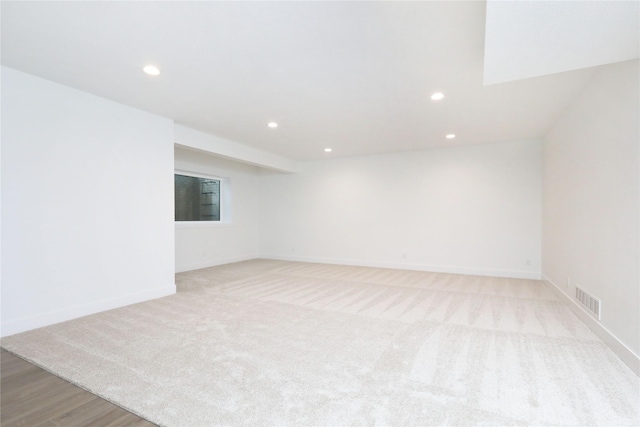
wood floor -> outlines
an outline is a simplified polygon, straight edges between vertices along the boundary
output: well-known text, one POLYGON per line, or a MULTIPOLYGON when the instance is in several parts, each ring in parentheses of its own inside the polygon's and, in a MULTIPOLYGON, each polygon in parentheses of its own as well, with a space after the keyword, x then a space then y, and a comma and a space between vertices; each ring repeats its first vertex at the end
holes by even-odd
POLYGON ((53 375, 38 367, 2 349, 0 355, 1 384, 0 395, 0 426, 5 427, 21 426, 38 427, 80 427, 84 426, 109 427, 123 426, 150 427, 155 425, 103 399, 53 375))

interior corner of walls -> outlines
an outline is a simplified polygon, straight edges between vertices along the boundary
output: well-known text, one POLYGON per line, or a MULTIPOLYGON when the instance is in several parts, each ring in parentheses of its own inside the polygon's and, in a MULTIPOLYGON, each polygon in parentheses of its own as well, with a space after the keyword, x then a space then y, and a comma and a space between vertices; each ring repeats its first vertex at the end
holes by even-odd
POLYGON ((176 294, 176 287, 175 283, 171 283, 163 286, 113 298, 106 299, 89 303, 65 308, 58 310, 27 317, 5 321, 0 325, 0 336, 4 337, 39 328, 90 315, 164 297, 170 296, 176 294))

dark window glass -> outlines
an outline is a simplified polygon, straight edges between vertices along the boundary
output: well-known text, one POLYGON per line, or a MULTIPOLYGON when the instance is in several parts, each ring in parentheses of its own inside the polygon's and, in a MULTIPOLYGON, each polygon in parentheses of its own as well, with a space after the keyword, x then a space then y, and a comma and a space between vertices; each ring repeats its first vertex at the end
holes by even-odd
POLYGON ((175 174, 175 221, 220 221, 220 180, 195 177, 175 174))

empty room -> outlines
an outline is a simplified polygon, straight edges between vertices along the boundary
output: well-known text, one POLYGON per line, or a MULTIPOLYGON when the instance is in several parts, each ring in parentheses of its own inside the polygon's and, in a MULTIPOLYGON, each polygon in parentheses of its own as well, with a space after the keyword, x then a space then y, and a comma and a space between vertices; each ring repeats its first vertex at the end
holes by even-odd
POLYGON ((640 420, 640 1, 488 1, 289 2, 215 1, 1 2, 1 272, 1 426, 476 426, 638 426, 640 420))

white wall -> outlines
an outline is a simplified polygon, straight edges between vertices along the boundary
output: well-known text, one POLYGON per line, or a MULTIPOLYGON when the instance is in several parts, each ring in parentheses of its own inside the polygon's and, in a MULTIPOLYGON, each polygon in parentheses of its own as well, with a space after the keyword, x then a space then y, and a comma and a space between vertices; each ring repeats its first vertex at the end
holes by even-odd
POLYGON ((639 80, 640 72, 637 60, 603 67, 546 136, 543 146, 543 275, 564 293, 573 298, 576 284, 602 301, 601 325, 636 355, 640 354, 640 264, 639 241, 640 226, 639 187, 639 155, 640 133, 639 80), (572 286, 567 286, 569 276, 572 286))
POLYGON ((36 77, 2 67, 2 335, 7 335, 107 309, 174 293, 173 166, 173 122, 168 120, 36 77))
POLYGON ((201 268, 258 257, 258 237, 257 222, 261 209, 258 200, 258 189, 259 181, 258 168, 201 152, 175 147, 175 169, 215 176, 226 179, 222 194, 230 211, 225 211, 225 222, 221 224, 192 224, 176 223, 175 236, 176 240, 175 255, 177 272, 201 268))
POLYGON ((269 174, 264 176, 262 185, 261 232, 261 250, 264 257, 345 264, 380 266, 460 273, 511 277, 540 278, 540 205, 541 201, 540 140, 460 147, 452 147, 420 151, 302 163, 300 174, 269 174))
POLYGON ((202 132, 180 125, 175 125, 175 141, 177 145, 187 149, 197 150, 202 153, 212 154, 216 156, 247 164, 258 166, 282 172, 298 172, 298 162, 281 156, 231 141, 209 134, 202 132))

